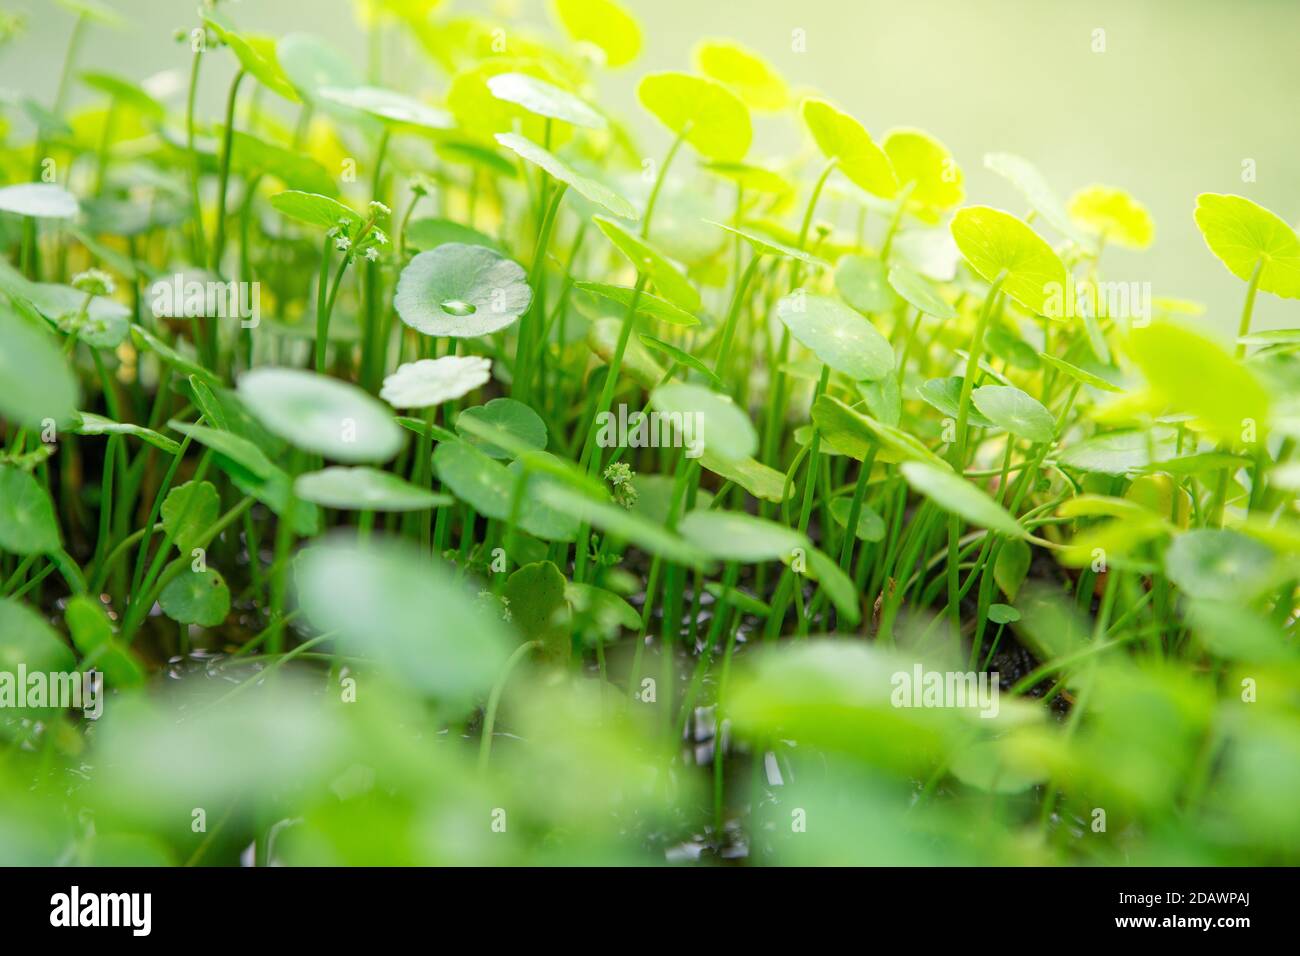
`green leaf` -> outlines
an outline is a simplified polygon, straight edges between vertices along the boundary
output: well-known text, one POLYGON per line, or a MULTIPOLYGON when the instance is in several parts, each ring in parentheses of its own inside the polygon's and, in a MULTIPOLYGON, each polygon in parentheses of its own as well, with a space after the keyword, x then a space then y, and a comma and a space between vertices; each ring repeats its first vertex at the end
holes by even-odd
POLYGON ((1274 213, 1241 196, 1205 193, 1198 196, 1194 219, 1211 251, 1240 279, 1249 281, 1258 263, 1263 262, 1257 288, 1285 298, 1300 298, 1300 241, 1294 229, 1274 213))
POLYGON ((294 481, 294 492, 297 497, 324 507, 340 510, 393 512, 422 511, 451 504, 454 500, 448 495, 435 493, 412 484, 388 472, 368 467, 335 467, 300 475, 294 481))
POLYGON ((1055 420, 1049 411, 1037 400, 1015 386, 987 385, 973 389, 971 399, 977 409, 996 425, 1016 436, 1035 443, 1052 442, 1055 437, 1055 420))
MULTIPOLYGON (((961 376, 950 376, 928 380, 918 387, 918 395, 927 403, 947 417, 955 420, 959 417, 960 395, 964 380, 961 376)), ((973 407, 968 410, 968 421, 971 426, 983 428, 993 427, 994 423, 977 408, 973 407)))
POLYGON ((458 243, 475 246, 483 246, 502 253, 505 251, 497 239, 477 230, 449 219, 432 217, 416 219, 408 223, 404 233, 404 239, 407 247, 420 251, 432 250, 445 243, 458 243))
MULTIPOLYGON (((487 517, 502 521, 510 519, 511 504, 516 485, 521 479, 517 471, 513 473, 500 463, 463 441, 444 441, 434 449, 433 462, 439 478, 456 496, 487 517)), ((557 528, 552 515, 536 512, 532 503, 538 490, 530 483, 521 497, 522 503, 517 519, 519 526, 534 536, 548 540, 568 540, 570 528, 566 524, 557 528)))
POLYGON ((1270 548, 1256 540, 1234 531, 1218 529, 1197 529, 1177 536, 1165 553, 1165 571, 1171 581, 1189 595, 1199 600, 1245 603, 1274 585, 1278 577, 1278 567, 1275 555, 1270 548))
POLYGON ((709 555, 720 560, 753 563, 775 560, 789 561, 795 550, 807 551, 811 546, 805 535, 776 522, 739 512, 697 509, 687 513, 680 522, 679 529, 684 538, 709 555))
POLYGON ((752 130, 749 113, 741 99, 725 86, 714 80, 679 72, 649 73, 641 79, 637 89, 638 99, 643 107, 674 133, 681 136, 706 158, 721 161, 737 161, 743 159, 751 144, 752 130))
POLYGON ((388 124, 425 130, 440 131, 454 128, 456 122, 448 112, 392 90, 369 86, 348 87, 326 86, 317 90, 317 96, 321 99, 347 108, 359 111, 388 124))
POLYGON ((893 169, 900 187, 913 184, 907 199, 908 207, 926 222, 937 222, 942 212, 961 203, 964 199, 963 174, 949 150, 938 140, 919 129, 896 129, 887 133, 882 145, 893 169))
POLYGON ((1015 608, 1009 605, 1000 603, 995 603, 990 605, 988 612, 988 619, 995 624, 1003 624, 1012 623, 1020 620, 1021 615, 1015 608))
POLYGON ((884 199, 894 198, 898 191, 898 182, 888 156, 872 139, 867 131, 856 119, 822 99, 806 99, 802 106, 802 116, 818 147, 826 158, 836 160, 838 167, 848 179, 867 192, 884 199))
POLYGON ((283 214, 293 219, 319 228, 330 229, 343 223, 358 226, 363 224, 363 218, 351 208, 328 196, 294 190, 290 190, 273 195, 270 199, 271 205, 283 214))
POLYGON ((487 80, 487 85, 493 96, 504 101, 515 104, 536 115, 565 122, 580 127, 596 130, 605 130, 608 124, 605 118, 584 101, 572 93, 542 79, 522 73, 508 72, 494 75, 487 80))
POLYGON ((610 640, 618 634, 620 628, 636 632, 640 627, 640 616, 634 608, 619 596, 603 588, 585 584, 568 582, 565 588, 565 596, 573 612, 575 627, 586 639, 594 642, 610 640))
POLYGON ((74 219, 81 211, 76 197, 63 187, 52 183, 26 183, 0 188, 0 211, 29 217, 53 219, 74 219))
POLYGON ((640 51, 642 41, 641 30, 633 16, 622 6, 612 0, 552 0, 552 10, 563 28, 573 39, 599 49, 604 55, 605 66, 612 68, 623 66, 635 59, 640 51))
POLYGON ((671 344, 642 332, 638 337, 640 341, 646 348, 666 356, 669 360, 699 373, 706 377, 715 388, 721 389, 726 386, 707 365, 693 355, 671 344))
POLYGON ((243 69, 253 76, 266 87, 290 102, 300 102, 300 98, 279 64, 274 41, 269 37, 238 33, 231 24, 213 10, 202 14, 203 20, 235 54, 243 69))
POLYGON ((57 426, 75 422, 79 391, 77 381, 51 334, 22 318, 5 303, 0 302, 0 416, 21 427, 36 430, 47 419, 52 419, 57 426))
POLYGON ((294 499, 289 476, 270 461, 257 445, 241 436, 195 424, 172 421, 167 426, 214 450, 216 464, 230 476, 240 490, 264 503, 277 515, 287 515, 297 535, 311 536, 320 532, 321 518, 319 510, 315 504, 294 499))
POLYGON ((130 435, 136 437, 166 453, 174 455, 179 451, 179 443, 151 429, 131 423, 120 423, 91 412, 77 412, 77 423, 69 430, 76 434, 88 436, 105 435, 130 435))
POLYGON ((386 407, 357 386, 303 370, 284 368, 258 367, 244 374, 238 382, 237 391, 257 420, 271 432, 298 448, 346 463, 386 462, 399 452, 404 442, 403 433, 386 407))
POLYGON ((1068 215, 1065 207, 1039 172, 1032 164, 1020 157, 1004 153, 992 153, 985 156, 984 161, 985 167, 1007 179, 1024 197, 1034 211, 1065 237, 1082 246, 1088 246, 1087 241, 1068 215))
POLYGON ((436 359, 423 359, 401 365, 395 372, 384 379, 380 397, 395 408, 423 408, 430 407, 460 398, 486 384, 491 378, 491 360, 480 356, 447 355, 436 359))
POLYGON ((0 672, 16 673, 22 664, 29 672, 66 673, 75 670, 75 659, 73 653, 41 615, 27 605, 8 598, 0 598, 0 672))
POLYGON ((701 308, 701 300, 699 294, 673 262, 647 241, 629 232, 621 223, 598 214, 592 219, 606 237, 631 263, 638 271, 653 283, 661 295, 688 313, 695 313, 701 308))
POLYGON ((727 396, 698 385, 679 382, 670 382, 656 388, 650 395, 650 404, 660 414, 659 440, 663 440, 663 422, 667 421, 672 433, 671 440, 697 456, 706 447, 718 458, 734 461, 750 457, 758 450, 758 435, 747 414, 727 396))
POLYGON ((1214 341, 1189 329, 1169 323, 1156 323, 1144 328, 1134 328, 1130 338, 1130 353, 1155 393, 1157 401, 1177 411, 1194 415, 1200 425, 1216 437, 1231 444, 1239 443, 1248 420, 1262 428, 1269 418, 1269 392, 1250 370, 1214 341))
POLYGON ((670 302, 644 290, 636 297, 634 288, 589 281, 577 281, 574 286, 582 290, 612 301, 627 309, 635 296, 637 303, 637 315, 643 315, 681 327, 692 327, 700 324, 699 318, 691 313, 682 309, 670 302))
POLYGON ((317 37, 303 33, 291 33, 279 39, 276 46, 277 58, 285 74, 304 99, 340 118, 353 118, 356 114, 319 98, 319 91, 326 87, 354 87, 362 84, 362 75, 350 59, 317 37))
POLYGON ((461 337, 483 336, 506 328, 529 308, 533 295, 522 266, 490 248, 456 243, 448 243, 415 256, 401 273, 394 298, 394 305, 404 323, 425 335, 461 337))
POLYGON ((901 387, 897 372, 893 371, 875 382, 858 382, 856 387, 870 414, 878 420, 888 425, 896 427, 901 422, 902 406, 901 387))
POLYGON ((812 577, 820 583, 824 591, 839 612, 842 624, 853 627, 861 622, 860 596, 854 582, 838 565, 833 559, 815 547, 810 547, 808 554, 808 569, 812 577))
MULTIPOLYGON (((864 500, 860 506, 855 532, 855 537, 860 540, 870 542, 877 542, 884 539, 886 529, 882 517, 864 500)), ((852 509, 852 502, 850 497, 846 495, 831 499, 830 510, 833 520, 842 528, 847 528, 852 509)))
POLYGON ((31 474, 7 464, 0 464, 0 550, 20 555, 48 554, 62 550, 62 539, 53 504, 48 493, 31 474))
POLYGON ((652 554, 658 555, 666 560, 692 567, 701 567, 707 563, 708 553, 660 525, 651 522, 638 514, 606 501, 599 501, 558 483, 547 483, 539 488, 537 496, 541 501, 558 511, 603 530, 611 536, 628 542, 652 554))
POLYGON ((913 436, 896 427, 888 425, 847 405, 832 396, 822 394, 812 406, 812 417, 825 439, 837 450, 860 460, 864 459, 874 443, 881 449, 880 460, 892 462, 914 460, 927 462, 936 467, 943 468, 948 467, 945 462, 913 436))
POLYGON ((333 177, 319 162, 307 155, 270 144, 259 138, 234 130, 232 134, 231 167, 242 173, 268 174, 283 182, 289 189, 327 196, 337 195, 338 188, 333 177))
POLYGON ((414 546, 391 539, 376 539, 365 543, 343 538, 309 546, 296 558, 295 579, 298 604, 308 621, 321 632, 336 632, 345 651, 368 658, 389 677, 407 686, 460 706, 489 690, 516 640, 498 616, 487 613, 440 562, 432 562, 414 546))
POLYGON ((199 482, 191 481, 170 490, 161 506, 161 514, 164 530, 183 555, 188 555, 193 548, 206 546, 205 532, 218 520, 220 501, 215 485, 206 481, 199 482))
POLYGON ((890 312, 897 303, 893 290, 886 278, 885 265, 880 260, 854 254, 841 257, 837 263, 834 276, 836 289, 848 304, 861 313, 890 312))
POLYGON ((1004 542, 999 549, 994 564, 994 580, 1008 599, 1014 601, 1029 572, 1032 559, 1032 551, 1027 543, 1018 539, 1011 539, 1004 542))
POLYGON ((723 458, 715 453, 706 445, 700 459, 701 466, 744 489, 756 498, 775 503, 783 503, 787 496, 784 477, 782 473, 752 458, 732 460, 723 458))
POLYGON ((74 645, 84 659, 83 666, 92 667, 102 672, 108 685, 115 688, 130 688, 139 686, 145 682, 145 671, 131 653, 117 642, 110 622, 101 603, 88 595, 75 595, 70 599, 64 612, 65 621, 74 645))
MULTIPOLYGON (((655 387, 662 379, 666 371, 637 338, 630 338, 627 343, 621 369, 622 373, 629 376, 647 389, 655 387)), ((610 318, 593 322, 588 329, 587 344, 606 364, 611 363, 620 334, 622 320, 610 318)))
POLYGON ((955 473, 921 461, 909 461, 900 465, 900 471, 911 486, 946 511, 955 514, 971 523, 1013 538, 1023 538, 1027 534, 1017 521, 986 493, 955 473))
POLYGON ((695 46, 694 59, 696 66, 701 73, 724 84, 737 94, 748 108, 758 111, 778 112, 785 109, 789 103, 789 92, 785 82, 777 71, 757 53, 737 42, 725 39, 703 40, 695 46))
POLYGON ((1146 207, 1122 189, 1095 184, 1079 190, 1069 199, 1068 214, 1082 229, 1099 237, 1103 242, 1133 249, 1146 249, 1154 239, 1154 226, 1146 207))
POLYGON ((542 450, 546 447, 548 438, 546 425, 534 410, 520 401, 509 398, 496 398, 483 405, 465 409, 457 418, 456 429, 464 440, 494 459, 509 459, 517 456, 506 449, 481 440, 464 431, 466 419, 476 419, 505 432, 527 447, 542 450))
POLYGON ((570 638, 571 612, 566 597, 566 579, 553 562, 547 561, 524 565, 510 575, 504 590, 512 621, 528 639, 541 641, 543 658, 554 664, 566 664, 572 656, 572 643, 570 638))
POLYGON ((755 253, 761 255, 770 255, 797 260, 816 267, 824 267, 828 265, 824 260, 811 254, 750 230, 736 227, 711 220, 703 220, 709 225, 715 226, 744 239, 755 253))
POLYGON ((1084 471, 1112 475, 1124 475, 1151 465, 1153 447, 1158 460, 1162 453, 1173 454, 1172 431, 1155 435, 1142 431, 1121 431, 1102 434, 1066 448, 1058 455, 1058 462, 1064 466, 1084 471))
POLYGON ((523 136, 515 133, 498 133, 495 138, 501 144, 529 162, 541 168, 554 179, 571 187, 587 199, 615 215, 627 219, 639 219, 639 212, 630 202, 603 184, 579 173, 552 153, 523 136))
POLYGON ((943 320, 948 320, 957 317, 957 310, 939 295, 930 282, 915 272, 900 266, 892 266, 888 274, 888 282, 896 293, 921 312, 943 320))
MULTIPOLYGON (((159 599, 159 604, 168 617, 182 624, 194 624, 209 628, 219 627, 230 613, 231 595, 223 577, 215 569, 209 568, 200 573, 187 566, 164 587, 159 599)), ((188 563, 189 558, 181 558, 188 563)))
POLYGON ((1113 393, 1123 392, 1121 388, 1101 377, 1057 357, 1044 352, 1039 352, 1038 355, 1040 359, 1079 382, 1094 388, 1113 393))
POLYGON ((813 351, 823 363, 855 380, 879 380, 894 369, 895 356, 889 342, 867 319, 838 301, 800 289, 780 300, 777 308, 778 316, 800 343, 813 351))
POLYGON ((975 272, 991 283, 1004 272, 1003 292, 1036 314, 1046 314, 1050 297, 1060 298, 1066 283, 1066 270, 1056 252, 1025 223, 1010 214, 984 206, 971 206, 959 210, 952 220, 951 231, 960 251, 975 272))

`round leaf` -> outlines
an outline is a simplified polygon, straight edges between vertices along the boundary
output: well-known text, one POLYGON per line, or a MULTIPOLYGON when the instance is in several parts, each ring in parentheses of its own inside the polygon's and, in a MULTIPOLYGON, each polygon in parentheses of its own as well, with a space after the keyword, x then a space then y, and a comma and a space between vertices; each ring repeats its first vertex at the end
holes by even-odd
POLYGON ((0 211, 31 217, 60 219, 75 218, 80 210, 77 198, 63 187, 52 183, 27 183, 0 188, 0 211))
POLYGON ((381 88, 368 86, 349 87, 327 86, 316 91, 320 99, 362 112, 385 122, 397 125, 437 131, 454 128, 455 122, 449 113, 397 92, 381 88))
POLYGON ((804 101, 802 109, 803 118, 818 147, 827 159, 835 159, 839 168, 848 179, 872 195, 887 199, 897 195, 898 182, 888 156, 874 142, 865 128, 856 119, 824 100, 809 99, 804 101))
POLYGON ((1154 238, 1154 226, 1147 208, 1122 189, 1094 184, 1078 191, 1069 199, 1068 212, 1072 219, 1084 230, 1100 237, 1107 243, 1134 249, 1146 249, 1154 238))
POLYGON ((294 190, 290 190, 273 195, 270 200, 272 206, 287 216, 298 221, 321 228, 328 229, 338 226, 341 222, 354 225, 361 225, 363 221, 361 216, 349 207, 327 196, 294 190))
POLYGON ((907 482, 917 491, 929 498, 942 509, 957 515, 971 523, 1014 538, 1024 538, 1026 533, 1017 521, 986 493, 955 473, 920 461, 908 461, 899 466, 907 482))
POLYGON ((294 492, 297 497, 322 506, 341 510, 397 512, 425 510, 450 504, 453 500, 449 496, 428 491, 387 472, 369 467, 331 467, 319 471, 300 475, 294 482, 294 492))
POLYGON ((168 583, 160 595, 159 602, 166 615, 181 624, 195 624, 205 627, 213 628, 221 625, 229 613, 231 604, 230 592, 222 576, 212 568, 198 573, 188 566, 168 583))
POLYGON ((53 419, 58 426, 74 421, 78 399, 78 384, 66 360, 50 334, 23 319, 6 304, 0 301, 0 416, 22 427, 38 430, 45 419, 53 419))
POLYGON ((506 433, 522 445, 538 450, 545 449, 548 439, 546 425, 534 410, 520 401, 509 398, 496 398, 483 405, 465 409, 457 419, 456 428, 464 440, 477 447, 490 457, 497 459, 510 459, 518 456, 504 449, 463 432, 462 420, 469 419, 479 421, 506 433))
POLYGON ((386 407, 363 390, 353 385, 303 370, 263 367, 247 372, 238 382, 238 393, 258 421, 274 434, 303 450, 348 463, 382 462, 391 459, 403 446, 403 433, 386 407))
POLYGON ((644 108, 658 119, 675 134, 681 135, 702 155, 711 160, 736 161, 743 159, 751 144, 752 132, 749 114, 743 102, 725 86, 713 80, 678 72, 650 73, 642 79, 637 90, 638 98, 644 108))
MULTIPOLYGON (((757 433, 747 414, 728 397, 699 385, 677 382, 671 382, 654 389, 649 402, 660 416, 666 416, 674 440, 696 456, 706 447, 717 457, 734 461, 752 456, 758 448, 757 433)), ((663 427, 661 423, 658 438, 663 441, 663 427)))
POLYGON ((1166 552, 1165 569, 1171 581, 1188 594, 1198 599, 1242 602, 1263 591, 1273 583, 1276 569, 1275 556, 1268 547, 1256 540, 1234 531, 1217 529, 1197 529, 1178 536, 1166 552))
POLYGON ((403 322, 426 335, 464 337, 487 335, 507 327, 528 309, 533 297, 523 268, 517 263, 486 247, 453 243, 448 243, 414 257, 401 273, 393 302, 403 322))
POLYGON ((823 363, 855 380, 878 380, 893 370, 895 354, 887 339, 865 318, 837 300, 798 290, 778 302, 778 315, 799 342, 813 351, 823 363))
POLYGON ((577 172, 552 153, 523 136, 515 133, 497 133, 496 138, 499 143, 529 162, 542 168, 548 175, 574 189, 584 197, 615 215, 627 219, 639 219, 639 212, 630 202, 601 183, 577 172))
POLYGON ((605 65, 612 68, 623 66, 635 59, 641 49, 642 37, 637 21, 619 4, 611 0, 552 0, 552 8, 561 25, 573 39, 592 46, 603 53, 605 65))
POLYGON ((939 295, 930 282, 920 275, 904 267, 894 266, 889 269, 888 281, 894 291, 920 312, 945 320, 955 318, 957 314, 956 309, 939 295))
POLYGON ((986 385, 972 390, 971 399, 978 410, 991 421, 1016 436, 1035 443, 1051 442, 1055 436, 1055 421, 1050 413, 1040 402, 1021 390, 1012 386, 986 385))
POLYGON ((539 116, 560 120, 576 126, 603 131, 607 126, 606 119, 580 98, 569 92, 539 78, 521 73, 509 72, 495 75, 487 79, 487 85, 492 94, 499 99, 515 104, 539 116))
POLYGON ((962 254, 976 273, 992 283, 1000 273, 1006 273, 1002 288, 1007 295, 1037 314, 1046 314, 1049 298, 1062 296, 1066 281, 1065 267, 1053 249, 1025 223, 1010 214, 985 206, 973 206, 960 209, 951 222, 952 234, 962 254))
POLYGON ((380 396, 395 408, 425 408, 460 398, 487 383, 491 377, 491 360, 478 356, 458 356, 450 355, 435 359, 423 359, 401 365, 395 372, 384 379, 380 396))
POLYGON ((687 540, 718 560, 757 563, 772 560, 790 560, 795 549, 807 549, 811 546, 804 535, 781 524, 744 513, 698 509, 685 514, 678 529, 687 540))
POLYGON ((1240 279, 1249 280, 1259 262, 1263 262, 1258 288, 1286 298, 1300 298, 1300 239, 1289 225, 1272 212, 1241 196, 1206 193, 1198 196, 1195 219, 1211 251, 1240 279))
POLYGON ((705 75, 726 85, 738 95, 748 108, 758 111, 781 111, 789 104, 789 93, 785 82, 777 71, 757 53, 734 41, 719 39, 701 41, 695 48, 694 57, 697 68, 705 75))
POLYGON ((893 167, 899 186, 913 185, 907 201, 910 208, 926 221, 935 222, 942 211, 957 205, 964 200, 963 173, 948 150, 941 142, 922 131, 915 129, 899 129, 887 132, 882 147, 893 167))
POLYGON ((50 496, 31 474, 7 464, 0 464, 0 549, 14 554, 27 555, 58 552, 62 548, 61 535, 50 496))

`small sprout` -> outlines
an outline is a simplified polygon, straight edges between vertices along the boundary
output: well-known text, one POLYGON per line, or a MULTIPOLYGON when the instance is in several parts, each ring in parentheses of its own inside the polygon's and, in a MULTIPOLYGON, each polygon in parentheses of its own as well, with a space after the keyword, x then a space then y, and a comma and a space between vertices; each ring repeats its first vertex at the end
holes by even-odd
POLYGON ((376 200, 372 200, 369 204, 369 208, 376 217, 386 217, 391 216, 391 210, 387 205, 380 201, 376 200))
POLYGON ((626 509, 630 509, 637 501, 638 493, 632 482, 635 475, 629 465, 623 462, 614 462, 604 470, 604 478, 611 483, 614 499, 617 504, 626 509))
POLYGON ((115 289, 115 284, 111 276, 102 270, 92 268, 74 276, 71 283, 75 289, 93 296, 104 296, 111 295, 115 289))

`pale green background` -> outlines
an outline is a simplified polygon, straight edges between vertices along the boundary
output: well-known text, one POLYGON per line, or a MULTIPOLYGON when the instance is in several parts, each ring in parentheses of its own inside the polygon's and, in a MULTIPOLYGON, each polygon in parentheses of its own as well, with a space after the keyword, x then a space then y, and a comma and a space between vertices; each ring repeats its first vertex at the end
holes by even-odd
MULTIPOLYGON (((1198 191, 1239 192, 1273 209, 1294 225, 1300 214, 1300 4, 1297 0, 1112 0, 1084 3, 1055 0, 743 0, 627 0, 646 26, 643 58, 606 81, 606 100, 642 124, 656 153, 663 141, 634 104, 634 78, 647 69, 690 68, 690 48, 700 36, 731 36, 765 54, 794 84, 818 90, 854 113, 877 135, 893 125, 919 125, 948 143, 966 172, 968 198, 1021 212, 1023 204, 1005 182, 981 168, 984 152, 1013 151, 1035 162, 1062 196, 1093 180, 1125 187, 1148 204, 1157 223, 1157 244, 1144 255, 1108 249, 1105 265, 1110 278, 1152 281, 1155 293, 1204 301, 1217 325, 1235 327, 1243 286, 1207 252, 1191 219, 1198 191), (1242 183, 1241 166, 1245 158, 1256 160, 1257 182, 1242 183), (791 51, 793 29, 806 30, 807 53, 791 51), (1092 53, 1093 30, 1106 30, 1106 53, 1092 53)), ((190 0, 109 0, 138 25, 125 32, 94 31, 84 48, 81 63, 138 77, 187 64, 187 51, 170 40, 173 29, 194 23, 190 0)), ((73 17, 51 0, 11 0, 2 5, 29 11, 28 34, 0 54, 0 84, 50 99, 73 17)), ((361 61, 365 45, 347 0, 246 0, 223 5, 241 26, 276 33, 297 30, 318 33, 361 61)), ((414 55, 393 49, 385 61, 385 78, 394 85, 439 87, 446 82, 436 69, 414 55)), ((1261 295, 1256 326, 1300 326, 1300 304, 1261 295)), ((778 148, 795 134, 780 120, 762 120, 756 153, 778 148)), ((224 86, 225 66, 205 75, 204 108, 217 109, 224 86)), ((542 0, 512 3, 519 19, 548 28, 542 0)), ((466 12, 489 9, 489 3, 449 4, 466 12)))

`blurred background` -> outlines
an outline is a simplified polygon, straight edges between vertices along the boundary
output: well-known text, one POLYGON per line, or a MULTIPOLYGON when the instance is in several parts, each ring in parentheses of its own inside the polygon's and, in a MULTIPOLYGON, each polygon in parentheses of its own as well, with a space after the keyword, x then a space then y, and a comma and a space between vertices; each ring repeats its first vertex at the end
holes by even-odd
MULTIPOLYGON (((1300 217, 1300 129, 1294 110, 1300 88, 1300 4, 1292 0, 1094 0, 1086 5, 1047 0, 799 0, 623 0, 644 25, 644 50, 638 62, 603 77, 604 102, 643 132, 656 155, 664 135, 635 105, 635 81, 648 69, 690 69, 692 45, 701 37, 732 36, 767 57, 797 90, 818 91, 858 116, 877 137, 892 126, 917 126, 935 134, 951 148, 965 171, 968 200, 1024 213, 1024 203, 1004 180, 982 168, 984 153, 1015 152, 1036 164, 1062 198, 1091 181, 1124 187, 1148 205, 1157 225, 1156 243, 1145 254, 1110 248, 1104 257, 1107 278, 1152 282, 1152 293, 1204 303, 1208 319, 1225 332, 1235 327, 1244 287, 1207 252, 1191 217, 1196 194, 1203 191, 1242 193, 1295 224, 1300 217), (805 52, 792 50, 794 30, 804 30, 805 52), (1254 182, 1242 181, 1245 162, 1253 160, 1254 182)), ((192 0, 107 0, 132 23, 125 29, 92 28, 81 51, 80 64, 141 79, 164 70, 186 71, 188 51, 173 40, 173 32, 194 22, 192 0)), ((74 15, 51 0, 2 0, 0 9, 26 14, 26 34, 0 51, 0 85, 51 101, 74 15)), ((241 27, 280 35, 294 30, 318 34, 363 63, 366 41, 350 0, 237 0, 221 6, 241 27)), ((415 49, 393 47, 382 56, 383 81, 395 87, 441 91, 447 79, 415 49)), ((481 14, 551 32, 545 0, 443 0, 442 9, 481 14)), ((759 118, 755 157, 792 152, 792 118, 759 118)), ((1294 305, 1261 294, 1254 328, 1295 327, 1294 305)), ((232 58, 222 58, 204 73, 203 108, 210 115, 220 107, 232 58)))

